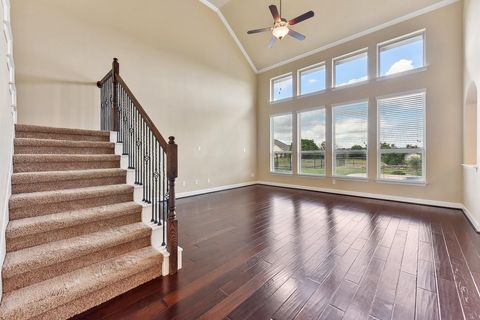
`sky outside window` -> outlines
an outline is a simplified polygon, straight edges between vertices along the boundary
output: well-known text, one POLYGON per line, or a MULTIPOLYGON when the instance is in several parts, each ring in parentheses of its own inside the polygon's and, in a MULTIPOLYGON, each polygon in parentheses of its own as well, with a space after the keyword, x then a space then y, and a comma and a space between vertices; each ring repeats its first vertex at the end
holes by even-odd
POLYGON ((303 95, 320 91, 325 90, 326 86, 325 85, 325 78, 326 76, 325 65, 319 65, 321 66, 314 67, 309 69, 303 70, 299 72, 300 80, 300 95, 303 95))
POLYGON ((292 75, 290 74, 288 75, 280 78, 274 79, 272 81, 272 89, 271 100, 273 101, 277 101, 289 98, 291 98, 293 95, 292 75))
POLYGON ((380 47, 379 54, 380 63, 379 64, 380 69, 379 76, 386 76, 411 70, 423 67, 424 65, 424 39, 423 34, 407 39, 401 40, 397 42, 380 47))
POLYGON ((342 59, 335 60, 334 64, 335 74, 334 78, 335 80, 335 87, 338 87, 352 84, 368 80, 368 54, 365 52, 349 57, 342 59))

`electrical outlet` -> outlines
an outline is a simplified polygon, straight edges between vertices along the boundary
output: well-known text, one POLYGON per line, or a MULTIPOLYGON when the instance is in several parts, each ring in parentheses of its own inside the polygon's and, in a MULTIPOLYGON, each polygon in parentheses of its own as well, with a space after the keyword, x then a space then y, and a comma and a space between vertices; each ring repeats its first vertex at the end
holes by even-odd
POLYGON ((199 184, 199 180, 197 178, 195 181, 196 186, 197 185, 199 184))
POLYGON ((244 154, 245 152, 246 154, 246 150, 247 151, 245 147, 243 149, 244 154))
POLYGON ((200 153, 201 149, 201 146, 198 146, 198 150, 200 153))
POLYGON ((182 181, 182 186, 185 187, 186 185, 186 181, 182 181))
POLYGON ((207 178, 207 183, 210 184, 211 180, 210 178, 207 178))

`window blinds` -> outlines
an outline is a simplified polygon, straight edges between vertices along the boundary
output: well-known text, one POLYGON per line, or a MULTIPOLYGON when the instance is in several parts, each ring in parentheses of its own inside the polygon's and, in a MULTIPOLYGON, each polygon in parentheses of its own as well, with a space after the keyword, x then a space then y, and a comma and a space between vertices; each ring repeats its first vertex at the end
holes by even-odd
POLYGON ((378 99, 379 133, 380 149, 393 149, 397 148, 401 149, 414 148, 422 149, 424 147, 425 97, 425 92, 389 98, 378 99))

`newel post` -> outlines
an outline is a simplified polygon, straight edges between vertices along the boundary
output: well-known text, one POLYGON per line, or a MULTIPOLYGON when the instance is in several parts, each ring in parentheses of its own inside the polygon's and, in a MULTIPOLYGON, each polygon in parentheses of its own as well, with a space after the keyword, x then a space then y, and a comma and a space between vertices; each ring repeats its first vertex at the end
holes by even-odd
POLYGON ((175 205, 175 180, 178 175, 178 147, 175 142, 175 138, 171 136, 169 139, 167 151, 167 165, 168 193, 169 191, 168 200, 167 232, 167 249, 170 254, 169 261, 169 266, 170 274, 175 274, 178 269, 178 222, 176 218, 175 205))
POLYGON ((119 121, 118 117, 119 113, 118 98, 118 84, 119 66, 118 59, 114 58, 112 65, 113 84, 113 88, 112 115, 112 130, 114 131, 118 131, 119 129, 119 121))

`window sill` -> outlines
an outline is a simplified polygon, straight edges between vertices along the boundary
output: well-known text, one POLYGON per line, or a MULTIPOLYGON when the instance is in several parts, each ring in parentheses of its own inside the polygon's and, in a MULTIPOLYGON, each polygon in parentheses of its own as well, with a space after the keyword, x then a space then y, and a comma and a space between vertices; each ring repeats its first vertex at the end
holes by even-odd
POLYGON ((309 174, 305 173, 298 173, 297 176, 299 177, 314 178, 318 178, 323 179, 327 177, 326 175, 309 174))
POLYGON ((479 165, 471 164, 462 164, 463 167, 469 169, 474 169, 477 173, 479 170, 479 165))
POLYGON ((287 176, 293 176, 293 173, 291 172, 278 172, 270 171, 271 176, 272 175, 287 176))
POLYGON ((420 73, 426 71, 427 71, 428 67, 426 66, 422 66, 424 67, 421 67, 406 71, 393 74, 389 75, 385 75, 383 76, 377 75, 376 80, 379 81, 385 80, 392 79, 399 77, 407 76, 413 74, 420 73))
POLYGON ((370 81, 370 79, 366 79, 368 80, 365 80, 357 82, 350 84, 340 86, 336 86, 331 88, 331 91, 335 92, 336 91, 345 89, 349 88, 353 88, 355 87, 364 85, 369 83, 370 81))
POLYGON ((300 99, 302 98, 306 98, 314 96, 323 94, 327 92, 329 90, 325 89, 322 89, 324 90, 321 90, 304 94, 297 94, 296 98, 300 99))
POLYGON ((383 179, 377 179, 376 181, 377 183, 386 184, 401 185, 414 186, 421 187, 425 187, 429 184, 427 182, 421 181, 423 182, 404 181, 399 180, 399 181, 383 179))
POLYGON ((294 97, 288 97, 290 98, 286 98, 278 100, 270 101, 270 103, 271 105, 278 104, 286 102, 293 101, 294 99, 294 97))
POLYGON ((339 176, 331 176, 330 178, 333 180, 349 181, 364 182, 369 182, 369 179, 367 178, 361 177, 357 177, 339 176))

